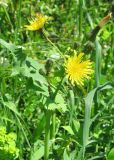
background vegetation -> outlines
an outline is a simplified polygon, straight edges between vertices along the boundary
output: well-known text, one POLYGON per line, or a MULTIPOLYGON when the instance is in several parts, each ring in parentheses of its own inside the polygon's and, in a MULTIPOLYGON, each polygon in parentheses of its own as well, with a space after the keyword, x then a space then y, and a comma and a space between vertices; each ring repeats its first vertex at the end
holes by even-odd
POLYGON ((28 1, 30 0, 16 0, 1 0, 0 3, 0 127, 0 159, 7 160, 7 159, 28 160, 37 160, 42 159, 49 160, 92 160, 96 159, 107 160, 114 160, 114 91, 113 87, 114 69, 114 34, 113 15, 110 20, 99 32, 95 41, 90 41, 90 50, 86 52, 86 46, 90 32, 94 27, 98 25, 100 20, 110 12, 112 12, 113 0, 68 0, 64 1, 52 0, 43 1, 37 0, 28 1), (63 61, 63 56, 68 55, 72 55, 74 49, 79 53, 85 51, 85 58, 90 58, 94 63, 94 74, 90 81, 86 81, 84 87, 77 86, 72 86, 70 82, 65 78, 65 73, 63 61), (51 18, 44 26, 45 32, 41 30, 35 31, 27 31, 24 27, 37 11, 51 18))

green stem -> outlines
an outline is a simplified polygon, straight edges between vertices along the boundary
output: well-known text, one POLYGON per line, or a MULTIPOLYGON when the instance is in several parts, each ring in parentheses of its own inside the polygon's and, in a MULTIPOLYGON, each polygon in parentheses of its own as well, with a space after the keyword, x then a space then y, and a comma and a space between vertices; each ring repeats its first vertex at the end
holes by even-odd
POLYGON ((83 0, 79 0, 79 40, 81 38, 82 34, 82 25, 83 11, 83 0))
POLYGON ((114 55, 114 25, 111 25, 111 32, 112 30, 111 39, 111 52, 113 58, 114 55))
MULTIPOLYGON (((100 66, 101 62, 101 47, 98 41, 98 40, 95 41, 96 47, 96 60, 95 73, 95 78, 96 84, 95 84, 97 88, 100 84, 100 80, 101 68, 101 64, 100 66)), ((95 116, 97 113, 97 112, 99 104, 98 95, 100 93, 96 92, 95 99, 95 111, 94 109, 95 116)))
POLYGON ((52 117, 52 139, 56 138, 55 137, 55 126, 56 118, 56 114, 53 110, 52 117))
POLYGON ((13 24, 12 23, 9 15, 6 8, 4 6, 3 8, 4 10, 8 21, 12 29, 13 29, 13 24))
POLYGON ((47 40, 59 53, 63 58, 63 54, 62 53, 56 45, 49 39, 45 30, 46 29, 42 29, 42 31, 44 35, 47 40))
POLYGON ((15 42, 18 42, 18 35, 19 37, 18 33, 21 26, 21 12, 22 4, 22 0, 19 0, 19 4, 18 2, 19 6, 19 9, 17 11, 17 18, 15 32, 15 42))
POLYGON ((18 18, 18 26, 20 29, 21 25, 21 12, 22 4, 22 0, 19 0, 19 5, 18 18))
POLYGON ((49 147, 50 149, 49 145, 50 133, 50 121, 51 115, 51 111, 47 109, 46 114, 46 120, 45 133, 45 141, 44 154, 44 160, 48 160, 49 156, 49 147))
POLYGON ((75 104, 74 99, 75 99, 74 94, 72 90, 69 91, 70 97, 70 104, 71 108, 70 112, 69 125, 72 126, 73 115, 75 110, 74 109, 75 105, 74 107, 75 104))

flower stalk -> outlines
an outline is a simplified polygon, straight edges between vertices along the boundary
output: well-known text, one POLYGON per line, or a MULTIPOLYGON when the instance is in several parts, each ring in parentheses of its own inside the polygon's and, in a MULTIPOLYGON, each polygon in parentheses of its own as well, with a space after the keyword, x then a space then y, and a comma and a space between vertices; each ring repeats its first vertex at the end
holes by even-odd
POLYGON ((83 0, 79 0, 79 40, 81 38, 82 34, 82 25, 83 11, 83 0))

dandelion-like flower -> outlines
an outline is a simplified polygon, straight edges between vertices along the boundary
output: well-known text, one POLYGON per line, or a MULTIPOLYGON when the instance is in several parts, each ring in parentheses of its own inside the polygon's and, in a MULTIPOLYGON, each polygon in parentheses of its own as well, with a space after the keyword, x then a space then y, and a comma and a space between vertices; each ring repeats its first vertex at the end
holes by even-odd
POLYGON ((73 85, 76 83, 78 85, 82 85, 80 86, 84 85, 84 80, 86 79, 90 79, 91 76, 89 76, 93 73, 92 66, 92 62, 89 60, 82 61, 84 60, 82 60, 83 58, 84 53, 80 53, 79 55, 74 54, 74 56, 70 57, 69 56, 67 60, 65 60, 65 68, 67 75, 67 76, 70 80, 73 85))
POLYGON ((25 25, 25 27, 29 30, 33 31, 38 30, 42 28, 43 28, 44 25, 47 19, 47 16, 45 16, 41 14, 36 14, 36 18, 31 21, 28 21, 31 23, 29 25, 25 25))

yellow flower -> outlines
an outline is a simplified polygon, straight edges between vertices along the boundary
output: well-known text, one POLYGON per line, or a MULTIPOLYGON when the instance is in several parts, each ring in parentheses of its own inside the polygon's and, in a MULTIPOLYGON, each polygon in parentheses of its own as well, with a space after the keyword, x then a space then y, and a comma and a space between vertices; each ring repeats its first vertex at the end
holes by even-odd
POLYGON ((65 68, 67 75, 67 76, 70 80, 73 85, 74 85, 75 82, 78 85, 82 85, 80 86, 84 85, 84 81, 85 79, 89 79, 91 74, 93 73, 92 66, 92 62, 90 60, 82 61, 82 60, 84 53, 80 53, 79 55, 74 54, 74 56, 70 57, 69 56, 67 60, 65 60, 65 68))
POLYGON ((36 18, 31 21, 29 21, 30 23, 30 25, 25 25, 25 26, 28 30, 32 30, 33 31, 38 30, 42 28, 43 28, 44 25, 47 19, 47 17, 41 14, 36 14, 36 18))

